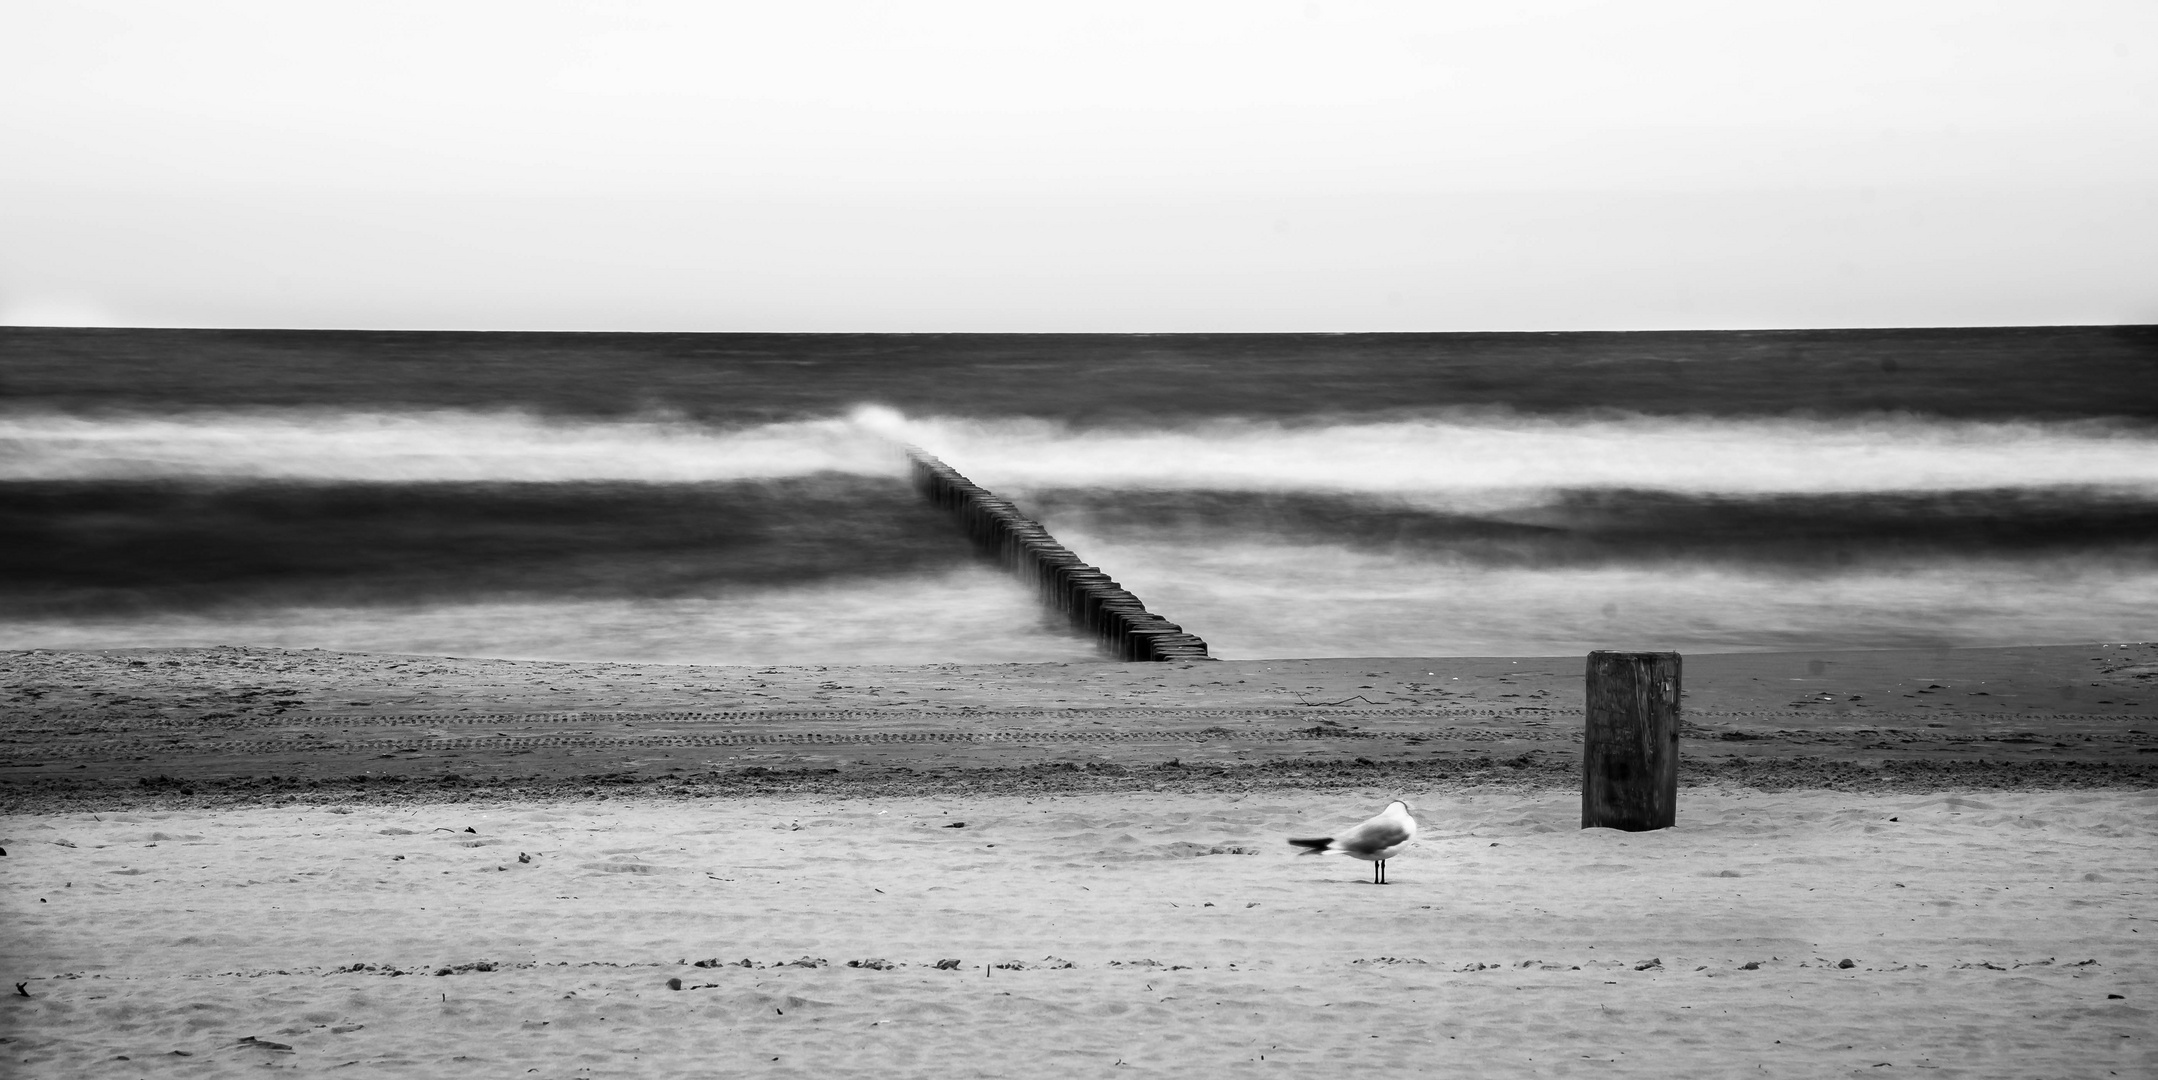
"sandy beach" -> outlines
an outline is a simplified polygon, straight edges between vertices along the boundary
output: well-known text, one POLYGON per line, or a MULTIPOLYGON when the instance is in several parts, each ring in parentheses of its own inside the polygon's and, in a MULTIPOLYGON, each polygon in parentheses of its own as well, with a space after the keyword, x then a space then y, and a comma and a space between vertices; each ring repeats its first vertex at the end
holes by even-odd
POLYGON ((2158 1064, 2148 1033, 2158 962, 2145 938, 2158 876, 2150 646, 1690 657, 1679 827, 1645 835, 1578 829, 1578 657, 762 670, 547 664, 232 649, 9 654, 4 885, 9 1073, 26 1077, 216 1075, 263 1067, 434 1075, 1112 1075, 1116 1074, 1818 1076, 1915 1069, 1942 1076, 2149 1076, 2158 1064), (1364 862, 1294 856, 1283 840, 1353 825, 1395 796, 1413 802, 1424 833, 1374 888, 1364 862))
POLYGON ((0 373, 0 1080, 222 1079, 267 1073, 430 1080, 1398 1078, 2158 1080, 2158 101, 2158 4, 1181 4, 313 3, 0 0, 0 373))

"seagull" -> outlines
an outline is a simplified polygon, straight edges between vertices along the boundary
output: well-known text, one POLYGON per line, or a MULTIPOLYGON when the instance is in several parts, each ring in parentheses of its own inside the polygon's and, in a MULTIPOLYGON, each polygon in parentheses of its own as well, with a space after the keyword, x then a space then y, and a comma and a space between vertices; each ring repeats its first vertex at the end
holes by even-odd
POLYGON ((1398 800, 1388 804, 1381 813, 1335 837, 1327 838, 1291 838, 1288 843, 1305 849, 1298 855, 1313 855, 1333 852, 1372 862, 1374 866, 1373 884, 1386 885, 1385 861, 1403 850, 1414 840, 1418 828, 1408 803, 1398 800))

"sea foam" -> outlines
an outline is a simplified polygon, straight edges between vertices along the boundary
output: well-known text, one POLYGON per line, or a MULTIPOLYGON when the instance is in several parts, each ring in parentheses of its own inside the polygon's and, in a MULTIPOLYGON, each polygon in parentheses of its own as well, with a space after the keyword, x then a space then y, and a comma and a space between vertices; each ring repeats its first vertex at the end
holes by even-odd
POLYGON ((1921 491, 2070 486, 2123 489, 2158 494, 2158 439, 2145 429, 2102 422, 1968 422, 1890 415, 1853 419, 1596 416, 1551 417, 1465 410, 1406 419, 1299 422, 1215 420, 1178 428, 1086 429, 1033 420, 990 422, 927 417, 883 428, 917 443, 991 488, 1091 487, 1422 494, 1452 505, 1511 504, 1554 490, 1612 488, 1741 494, 1921 491))
POLYGON ((526 413, 443 410, 395 412, 265 409, 99 417, 41 411, 0 416, 0 480, 224 478, 293 481, 439 482, 450 481, 560 482, 595 481, 675 483, 791 477, 825 471, 902 476, 905 463, 888 440, 845 418, 811 419, 726 429, 663 418, 611 421, 561 420, 526 413))
POLYGON ((607 480, 672 483, 793 476, 823 471, 902 476, 896 444, 918 444, 991 489, 1077 487, 1389 493, 1453 505, 1514 504, 1552 490, 1610 488, 1744 494, 1912 491, 2076 486, 2158 494, 2158 436, 2143 428, 2104 422, 1969 422, 1891 415, 1852 419, 1589 416, 1553 417, 1467 410, 1381 420, 1348 417, 1295 423, 1226 419, 1169 427, 1078 427, 1054 421, 910 417, 874 406, 838 416, 722 428, 662 417, 606 421, 553 419, 522 412, 260 410, 102 416, 37 411, 0 415, 0 480, 196 477, 382 482, 607 480))

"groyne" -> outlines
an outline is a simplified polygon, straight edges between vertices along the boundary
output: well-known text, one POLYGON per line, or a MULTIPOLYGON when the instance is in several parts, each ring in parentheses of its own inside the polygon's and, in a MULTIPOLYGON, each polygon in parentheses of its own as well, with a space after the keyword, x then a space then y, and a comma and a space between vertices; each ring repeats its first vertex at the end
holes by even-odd
POLYGON ((977 548, 1034 588, 1044 603, 1067 616, 1078 629, 1093 636, 1121 660, 1158 661, 1210 659, 1205 641, 1146 609, 1140 599, 1056 541, 1040 524, 1020 513, 1014 505, 975 484, 938 459, 914 447, 906 447, 915 485, 930 501, 950 513, 977 548))

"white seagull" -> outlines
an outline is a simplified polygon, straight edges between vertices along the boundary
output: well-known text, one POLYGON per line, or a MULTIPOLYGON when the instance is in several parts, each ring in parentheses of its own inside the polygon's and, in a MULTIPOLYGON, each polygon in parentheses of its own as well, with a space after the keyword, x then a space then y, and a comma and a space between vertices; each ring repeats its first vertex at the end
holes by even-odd
POLYGON ((1388 804, 1381 813, 1335 837, 1327 838, 1291 838, 1288 843, 1305 849, 1299 855, 1337 853, 1372 862, 1374 866, 1373 884, 1386 884, 1385 861, 1400 852, 1414 840, 1418 827, 1408 803, 1398 800, 1388 804))

